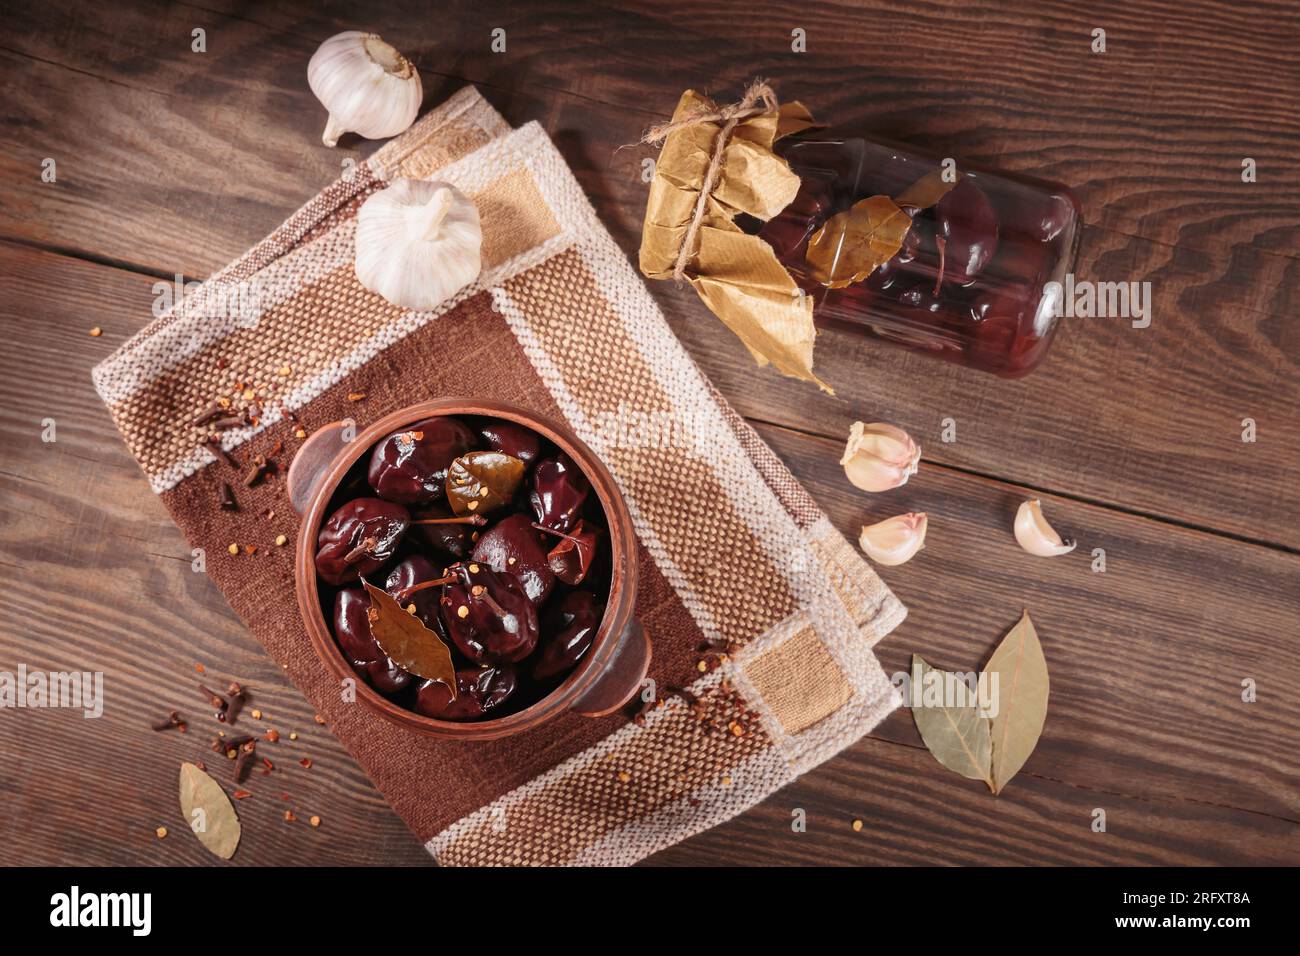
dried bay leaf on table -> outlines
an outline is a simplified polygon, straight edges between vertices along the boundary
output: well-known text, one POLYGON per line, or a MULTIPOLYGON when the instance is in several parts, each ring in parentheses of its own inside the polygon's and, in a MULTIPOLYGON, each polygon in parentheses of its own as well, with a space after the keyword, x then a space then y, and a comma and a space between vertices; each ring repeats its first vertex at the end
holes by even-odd
POLYGON ((449 649, 439 636, 428 628, 413 614, 406 611, 385 591, 361 579, 370 599, 368 617, 372 635, 382 651, 395 663, 403 669, 420 677, 441 682, 450 689, 452 701, 456 698, 457 684, 454 664, 449 649))
POLYGON ((998 674, 998 710, 990 720, 992 743, 992 791, 998 794, 1021 768, 1035 748, 1042 731, 1048 706, 1049 682, 1046 660, 1031 619, 1026 611, 996 649, 985 668, 988 676, 998 674))
POLYGON ((916 706, 928 673, 936 674, 947 680, 951 675, 931 668, 919 655, 913 654, 913 687, 912 714, 925 745, 942 765, 968 778, 982 780, 992 788, 991 767, 991 735, 990 720, 979 713, 973 692, 969 697, 969 706, 916 706))
POLYGON ((179 780, 180 805, 187 824, 206 848, 218 857, 229 859, 234 855, 241 837, 241 826, 233 805, 220 786, 211 776, 189 762, 182 764, 179 780))

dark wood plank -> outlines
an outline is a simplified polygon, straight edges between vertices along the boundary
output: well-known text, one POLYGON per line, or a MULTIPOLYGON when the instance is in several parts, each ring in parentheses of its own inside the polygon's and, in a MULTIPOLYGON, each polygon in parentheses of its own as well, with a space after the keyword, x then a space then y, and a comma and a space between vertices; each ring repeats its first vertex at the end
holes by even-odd
POLYGON ((0 385, 0 440, 5 450, 0 471, 0 563, 6 581, 0 623, 0 667, 6 669, 103 671, 106 705, 98 720, 62 710, 6 710, 0 720, 0 787, 7 809, 0 817, 0 864, 177 864, 215 861, 186 831, 176 796, 180 761, 203 759, 224 783, 232 770, 206 746, 218 727, 198 697, 194 664, 203 663, 214 685, 235 678, 246 684, 265 719, 240 718, 237 728, 276 727, 285 736, 262 748, 278 769, 249 779, 254 796, 238 804, 246 835, 235 860, 248 864, 429 863, 425 853, 327 728, 315 725, 310 706, 240 623, 208 578, 191 570, 191 551, 132 461, 90 383, 90 369, 149 316, 151 278, 6 245, 0 251, 0 278, 6 290, 0 310, 7 357, 23 356, 21 369, 8 363, 0 385), (149 724, 177 708, 192 721, 187 735, 152 732, 149 724), (282 821, 287 806, 301 818, 322 816, 321 829, 282 821), (56 442, 42 443, 42 420, 55 419, 56 442), (97 321, 111 330, 99 339, 86 334, 97 321), (161 824, 171 832, 162 842, 153 833, 161 824), (314 762, 309 771, 296 763, 304 755, 314 762))
MULTIPOLYGON (((1052 702, 1047 733, 1024 771, 1086 788, 1147 799, 1192 799, 1300 821, 1300 794, 1293 785, 1300 768, 1300 705, 1286 689, 1300 674, 1290 638, 1300 617, 1299 556, 1044 494, 1043 509, 1058 528, 1081 542, 1075 553, 1051 559, 1030 556, 1018 547, 1010 530, 1023 493, 1019 488, 938 467, 924 468, 902 488, 875 497, 857 491, 843 477, 836 444, 765 426, 760 431, 851 541, 863 523, 910 510, 931 515, 925 550, 905 566, 879 569, 882 576, 909 608, 909 619, 877 649, 887 672, 907 671, 914 651, 938 668, 969 671, 982 665, 1005 632, 1027 608, 1036 622, 1052 674, 1052 702), (1258 684, 1259 701, 1242 702, 1243 679, 1258 684), (1092 571, 1096 547, 1105 550, 1105 572, 1092 571)), ((920 746, 910 715, 898 713, 882 724, 875 736, 920 746)))
MULTIPOLYGON (((1285 3, 1216 4, 1213 0, 1036 4, 1030 16, 1020 7, 935 0, 922 3, 724 3, 574 5, 561 0, 526 4, 481 1, 461 13, 405 0, 367 11, 367 27, 401 40, 436 93, 439 77, 552 96, 561 91, 618 109, 636 130, 670 109, 683 84, 726 94, 759 72, 846 127, 921 143, 968 162, 1032 172, 1077 186, 1092 223, 1170 244, 1211 249, 1245 247, 1293 258, 1300 245, 1300 172, 1292 161, 1300 126, 1290 105, 1300 88, 1300 16, 1285 3), (489 33, 496 26, 507 30, 507 52, 492 53, 489 33), (1258 183, 1241 182, 1242 157, 1258 161, 1258 183), (791 29, 807 31, 808 53, 791 53, 791 29), (1091 53, 1092 30, 1107 30, 1107 53, 1091 53)), ((75 145, 99 137, 119 161, 108 167, 83 164, 75 175, 87 195, 106 195, 129 174, 154 187, 135 201, 153 205, 157 239, 188 272, 207 272, 190 266, 185 218, 213 209, 213 179, 187 178, 203 169, 219 170, 226 211, 255 216, 295 172, 319 170, 337 161, 314 144, 323 117, 302 76, 316 43, 356 19, 352 4, 335 2, 251 8, 237 2, 185 6, 137 1, 97 16, 56 4, 15 4, 6 58, 23 91, 6 133, 26 134, 4 147, 15 169, 30 170, 42 155, 60 154, 76 165, 75 145), (48 69, 74 69, 111 80, 111 90, 92 98, 57 95, 66 85, 48 79, 48 69), (209 31, 208 53, 190 52, 190 31, 198 25, 209 31)), ((106 253, 117 243, 101 221, 83 247, 106 253)), ((39 180, 24 188, 24 208, 38 195, 39 180)), ((215 251, 222 262, 240 250, 215 251)))
MULTIPOLYGON (((903 668, 914 650, 943 667, 977 667, 1024 604, 1038 620, 1053 671, 1053 701, 1046 735, 1024 772, 999 799, 941 769, 921 748, 908 714, 894 714, 872 736, 734 823, 658 855, 652 862, 1295 862, 1300 803, 1295 791, 1300 714, 1286 691, 1300 676, 1286 639, 1300 615, 1296 556, 1092 505, 1048 497, 1048 514, 1084 541, 1080 553, 1049 561, 1020 553, 1008 531, 1019 488, 939 467, 924 468, 906 487, 881 498, 861 495, 842 480, 836 442, 765 425, 762 432, 848 535, 868 516, 915 508, 933 514, 929 546, 913 563, 883 573, 911 609, 910 619, 879 648, 887 671, 903 668), (1241 704, 1239 680, 1248 675, 1260 682, 1260 702, 1241 704), (1105 837, 1087 831, 1094 807, 1107 809, 1111 830, 1105 837), (790 810, 798 805, 809 811, 809 833, 790 832, 790 810), (1093 575, 1087 551, 1105 546, 1109 570, 1093 575), (860 834, 846 828, 854 816, 868 823, 860 834)), ((189 570, 187 546, 148 491, 89 386, 88 368, 146 319, 150 278, 19 247, 0 245, 0 271, 9 290, 0 325, 25 362, 21 380, 6 375, 0 398, 0 436, 8 450, 0 486, 8 517, 0 528, 0 560, 13 582, 0 629, 0 658, 46 668, 105 669, 111 706, 98 722, 61 712, 26 712, 0 726, 0 788, 22 812, 2 818, 0 843, 30 862, 206 862, 176 821, 174 777, 179 760, 207 755, 196 732, 184 738, 148 731, 151 718, 177 705, 203 727, 190 684, 194 662, 249 682, 275 726, 304 734, 297 748, 273 744, 278 773, 253 783, 258 795, 240 805, 249 829, 238 862, 425 862, 423 852, 236 619, 206 578, 189 570), (317 832, 281 821, 280 790, 292 792, 298 813, 320 813, 326 824, 317 832), (59 422, 58 443, 41 444, 38 423, 47 415, 59 422), (86 812, 85 789, 102 795, 103 812, 86 812), (162 822, 173 832, 160 846, 151 831, 162 822), (301 751, 316 762, 309 772, 292 763, 301 751), (92 321, 109 330, 101 339, 85 335, 92 321)))
POLYGON ((1022 774, 1001 797, 993 798, 973 784, 939 768, 925 751, 893 746, 870 736, 739 817, 650 857, 649 865, 770 865, 775 858, 789 865, 980 865, 1294 865, 1299 849, 1295 823, 1191 801, 1153 803, 1133 796, 1113 794, 1022 774), (792 824, 794 809, 806 811, 807 831, 794 832, 792 824), (1106 833, 1091 831, 1096 808, 1106 811, 1106 833), (861 832, 851 829, 855 818, 864 822, 861 832))
MULTIPOLYGON (((1287 254, 1264 254, 1244 238, 1207 242, 1197 225, 1148 232, 1177 246, 1127 234, 1133 223, 1097 218, 1113 228, 1089 228, 1076 272, 1099 279, 1152 282, 1156 307, 1151 329, 1135 330, 1124 320, 1069 320, 1046 368, 1024 382, 1006 383, 831 331, 822 336, 820 370, 839 390, 834 400, 752 367, 746 354, 689 293, 655 282, 651 288, 695 358, 743 414, 826 436, 844 434, 853 419, 888 418, 913 429, 933 461, 1300 550, 1300 500, 1289 437, 1300 430, 1300 343, 1289 305, 1300 292, 1300 269, 1287 254), (942 419, 957 419, 959 441, 947 446, 936 440, 942 419), (1257 421, 1260 441, 1246 446, 1240 439, 1243 418, 1257 421)), ((333 13, 287 14, 261 10, 227 16, 190 8, 165 12, 129 6, 113 21, 28 7, 22 54, 1 53, 20 76, 12 137, 0 138, 15 186, 4 198, 0 230, 32 241, 199 276, 214 270, 270 229, 336 171, 338 160, 374 149, 352 138, 339 153, 317 145, 320 111, 302 81, 302 67, 333 13), (45 36, 66 38, 108 81, 73 72, 45 36), (45 154, 63 156, 64 184, 51 186, 28 174, 45 154), (190 54, 187 39, 194 21, 211 19, 209 54, 190 54), (32 17, 56 17, 44 34, 32 17), (161 28, 131 29, 146 16, 161 28)), ((438 42, 407 30, 426 70, 426 99, 433 103, 471 75, 513 123, 539 119, 553 136, 625 251, 634 257, 645 193, 638 150, 616 151, 652 119, 683 77, 645 68, 648 45, 666 29, 662 13, 597 12, 581 22, 558 6, 495 17, 490 5, 480 16, 460 18, 438 42), (496 57, 473 43, 473 31, 499 18, 517 39, 509 58, 496 57), (591 62, 580 75, 568 67, 580 54, 591 62)), ((803 59, 810 89, 842 104, 845 42, 834 38, 828 51, 803 59)), ((714 20, 702 6, 677 29, 671 49, 704 64, 703 32, 714 20)), ((960 102, 961 136, 971 129, 998 130, 1007 149, 1024 130, 991 121, 987 104, 960 102)), ((1144 116, 1103 103, 1075 118, 1092 130, 1108 114, 1132 140, 1144 116)), ((1179 38, 1209 56, 1202 10, 1177 17, 1179 38)), ((1170 145, 1165 169, 1188 169, 1205 145, 1186 136, 1187 156, 1170 145)), ((1103 206, 1125 209, 1153 191, 1116 187, 1103 206)), ((1178 186, 1203 211, 1217 203, 1210 183, 1178 186)), ((1044 113, 1042 126, 1075 131, 1085 151, 1096 141, 1056 114, 1044 113)), ((943 26, 935 7, 908 14, 922 32, 943 26)), ((1121 32, 1119 64, 1150 38, 1121 32)), ((1271 214, 1248 203, 1233 220, 1267 223, 1271 214)), ((1131 152, 1088 168, 1132 171, 1131 152)), ((758 55, 757 26, 742 26, 741 48, 758 55)), ((1263 206, 1283 202, 1270 181, 1259 183, 1263 206)), ((1059 11, 1043 27, 1055 43, 1066 26, 1059 11)), ((1211 110, 1214 122, 1243 123, 1256 132, 1256 116, 1248 110, 1229 122, 1211 110)), ((837 8, 808 14, 826 24, 850 15, 837 8)), ((975 42, 966 26, 956 30, 949 48, 975 42)), ((1067 153, 1038 144, 1022 160, 1067 153)), ((1234 46, 1219 51, 1208 70, 1239 55, 1234 46)), ((1243 37, 1255 37, 1261 26, 1243 13, 1243 37)), ((1021 104, 999 87, 987 102, 1021 104)), ((375 24, 381 30, 402 23, 399 10, 375 24)), ((998 19, 990 34, 1026 31, 998 19)), ((945 95, 937 82, 911 97, 945 95)), ((936 123, 935 114, 917 107, 918 122, 936 123)), ((1290 115, 1270 128, 1286 138, 1290 115)), ((1073 81, 1059 95, 1080 95, 1073 81)), ((1115 83, 1108 70, 1091 79, 1115 83)), ((731 76, 723 60, 718 83, 731 76)))

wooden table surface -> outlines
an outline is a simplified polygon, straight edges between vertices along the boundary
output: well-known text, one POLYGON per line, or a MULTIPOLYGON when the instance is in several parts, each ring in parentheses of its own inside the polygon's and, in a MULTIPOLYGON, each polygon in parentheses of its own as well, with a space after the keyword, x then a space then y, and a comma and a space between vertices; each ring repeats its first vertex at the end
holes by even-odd
POLYGON ((655 282, 650 289, 691 354, 852 539, 865 518, 918 509, 932 515, 927 547, 911 564, 881 571, 911 615, 878 649, 891 674, 920 652, 936 667, 974 669, 1026 606, 1037 622, 1052 672, 1052 701, 1043 739, 1021 774, 1000 798, 938 766, 902 710, 866 738, 737 819, 654 856, 651 863, 1028 863, 1155 864, 1300 863, 1300 334, 1293 297, 1300 295, 1300 15, 1295 4, 1153 0, 1094 3, 722 3, 261 3, 209 0, 200 3, 5 3, 0 53, 4 95, 0 124, 0 669, 104 670, 108 705, 98 721, 65 710, 0 711, 0 863, 211 863, 181 828, 174 787, 178 761, 201 755, 202 736, 151 733, 148 723, 177 704, 193 713, 193 663, 247 683, 273 725, 302 735, 280 751, 296 808, 323 817, 321 829, 284 824, 276 801, 246 801, 239 864, 428 864, 426 853, 228 608, 143 480, 91 386, 89 370, 150 319, 155 281, 211 275, 377 144, 348 137, 333 151, 318 142, 325 115, 306 86, 305 65, 319 41, 344 28, 375 30, 413 56, 425 84, 425 109, 473 82, 513 125, 539 119, 571 165, 621 248, 634 259, 645 198, 640 149, 617 150, 667 114, 686 85, 731 97, 756 73, 841 125, 1072 185, 1087 215, 1076 275, 1101 281, 1150 281, 1155 304, 1149 329, 1118 319, 1068 319, 1043 369, 1013 383, 832 332, 818 340, 819 371, 839 389, 834 398, 755 366, 690 291, 655 282), (898 422, 925 448, 921 474, 885 500, 855 492, 836 463, 850 422, 898 422), (1051 520, 1082 543, 1069 557, 1034 559, 1013 544, 1010 519, 1025 496, 1041 497, 1051 520), (807 833, 791 831, 793 809, 807 811, 807 833), (956 420, 957 441, 940 441, 943 419, 956 420), (791 51, 792 30, 806 30, 807 52, 791 51), (506 52, 489 48, 495 27, 506 30, 506 52), (55 419, 58 441, 42 442, 44 420, 55 419), (194 29, 206 31, 206 53, 191 50, 194 29), (1256 161, 1257 182, 1242 182, 1245 158, 1256 161), (1105 29, 1106 52, 1092 52, 1095 29, 1105 29))

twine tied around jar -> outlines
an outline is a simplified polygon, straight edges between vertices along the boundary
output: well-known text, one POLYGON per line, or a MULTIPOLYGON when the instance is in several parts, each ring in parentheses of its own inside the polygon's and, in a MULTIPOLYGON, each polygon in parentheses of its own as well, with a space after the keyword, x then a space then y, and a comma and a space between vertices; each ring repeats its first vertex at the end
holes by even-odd
POLYGON ((653 127, 640 139, 643 144, 660 144, 672 133, 680 129, 706 123, 724 123, 715 141, 709 165, 699 191, 692 218, 679 250, 673 272, 674 279, 679 282, 685 277, 686 264, 695 253, 695 247, 706 208, 707 198, 716 184, 721 171, 723 154, 731 134, 740 121, 770 112, 778 112, 779 106, 776 95, 765 79, 754 79, 740 101, 719 109, 696 111, 676 120, 653 127))

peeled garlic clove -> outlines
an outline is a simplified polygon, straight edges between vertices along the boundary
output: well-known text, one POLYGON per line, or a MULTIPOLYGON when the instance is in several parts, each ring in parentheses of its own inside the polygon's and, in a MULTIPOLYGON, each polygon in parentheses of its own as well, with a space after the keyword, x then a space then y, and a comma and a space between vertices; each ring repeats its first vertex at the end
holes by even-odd
POLYGON ((882 492, 905 484, 909 477, 917 471, 921 450, 904 430, 888 424, 854 422, 841 463, 850 482, 860 489, 870 492, 882 492))
POLYGON ((1018 509, 1014 525, 1014 531, 1016 539, 1023 549, 1036 556, 1053 556, 1065 554, 1075 549, 1076 542, 1064 543, 1058 533, 1051 527, 1042 514, 1040 501, 1036 499, 1023 502, 1018 509))
POLYGON ((906 513, 862 528, 859 543, 863 551, 876 563, 888 566, 900 565, 908 561, 923 547, 928 523, 927 513, 906 513))
POLYGON ((308 82, 313 93, 330 113, 322 138, 325 146, 334 147, 342 133, 353 131, 368 139, 386 138, 404 132, 416 118, 422 99, 422 87, 416 68, 394 48, 376 35, 357 31, 345 31, 325 40, 312 57, 308 66, 308 82))
POLYGON ((368 197, 357 214, 355 269, 362 286, 396 305, 413 310, 430 310, 440 305, 476 279, 480 273, 482 234, 478 212, 472 200, 448 183, 398 179, 388 187, 368 197))

